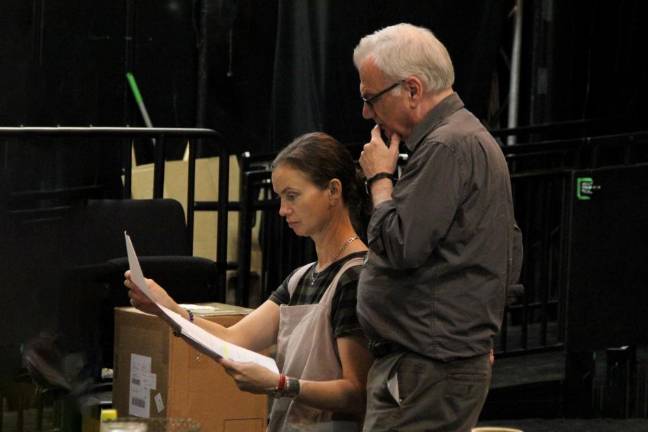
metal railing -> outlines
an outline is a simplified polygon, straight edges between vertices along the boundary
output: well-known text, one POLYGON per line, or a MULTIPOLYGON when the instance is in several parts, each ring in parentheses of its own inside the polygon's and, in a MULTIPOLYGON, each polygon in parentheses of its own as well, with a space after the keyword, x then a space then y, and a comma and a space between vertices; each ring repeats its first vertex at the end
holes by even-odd
MULTIPOLYGON (((525 288, 524 293, 507 307, 505 318, 497 343, 497 349, 500 354, 514 355, 537 351, 562 349, 564 341, 565 311, 564 307, 565 283, 563 276, 566 261, 564 244, 565 228, 565 215, 571 191, 570 174, 571 170, 607 166, 630 166, 648 162, 648 132, 642 132, 556 140, 503 147, 511 173, 516 217, 524 235, 525 257, 521 281, 525 288)), ((272 219, 278 210, 278 201, 271 191, 269 162, 272 156, 257 161, 248 154, 241 157, 241 218, 239 228, 239 278, 237 288, 237 300, 246 303, 249 290, 251 231, 253 222, 260 223, 263 218, 272 219), (261 212, 261 219, 255 216, 255 212, 261 212)), ((261 291, 266 296, 298 264, 313 258, 312 251, 308 251, 294 235, 282 232, 275 237, 282 243, 268 244, 271 240, 266 233, 261 235, 264 261, 272 258, 275 265, 271 267, 262 264, 261 291)), ((352 153, 357 152, 359 146, 351 145, 352 153)))
MULTIPOLYGON (((498 352, 512 355, 534 351, 562 348, 564 340, 565 313, 564 309, 565 283, 563 279, 565 256, 563 241, 566 227, 564 220, 571 187, 569 180, 571 170, 616 166, 631 166, 648 162, 648 131, 630 133, 549 140, 503 147, 511 173, 516 216, 524 234, 525 258, 521 281, 525 288, 524 293, 507 307, 506 316, 497 344, 498 352)), ((195 211, 218 211, 217 262, 219 266, 219 286, 226 287, 226 270, 235 266, 227 263, 228 212, 240 212, 238 242, 236 304, 250 305, 252 229, 254 224, 262 224, 259 242, 262 249, 261 283, 260 297, 264 299, 295 266, 313 258, 313 250, 308 242, 295 236, 285 226, 277 215, 278 201, 271 189, 269 163, 273 155, 257 157, 246 154, 240 156, 240 200, 232 201, 228 197, 229 153, 226 147, 216 141, 219 135, 215 131, 206 129, 126 128, 21 128, 0 128, 0 150, 4 161, 8 146, 13 145, 10 140, 41 139, 56 137, 86 137, 92 140, 116 138, 122 141, 124 185, 123 196, 128 198, 132 184, 131 147, 136 140, 155 139, 153 197, 162 198, 164 179, 164 142, 170 137, 184 138, 189 141, 189 158, 187 204, 187 219, 188 237, 191 245, 195 211), (204 141, 215 142, 219 156, 218 201, 195 201, 195 148, 204 141)), ((93 185, 88 188, 10 192, 9 200, 48 199, 55 197, 79 198, 92 191, 93 185)), ((498 135, 502 137, 517 131, 500 131, 498 135)), ((351 144, 352 153, 357 154, 360 146, 351 144)), ((520 129, 524 132, 538 132, 533 130, 520 129)))
POLYGON ((525 288, 524 294, 508 307, 497 347, 500 352, 512 355, 554 349, 563 349, 566 320, 566 282, 564 278, 567 262, 567 251, 565 240, 568 234, 567 216, 569 211, 570 195, 574 190, 571 180, 571 171, 607 167, 627 167, 648 163, 648 132, 640 131, 631 133, 558 139, 503 147, 511 173, 516 218, 523 231, 525 252, 521 281, 525 288))

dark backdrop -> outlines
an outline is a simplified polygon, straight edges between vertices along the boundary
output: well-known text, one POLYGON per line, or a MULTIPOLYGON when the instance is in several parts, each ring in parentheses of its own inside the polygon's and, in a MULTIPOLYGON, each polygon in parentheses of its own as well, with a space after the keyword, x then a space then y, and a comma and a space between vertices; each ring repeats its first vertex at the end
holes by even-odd
POLYGON ((361 0, 348 2, 314 0, 297 2, 287 0, 279 2, 276 60, 274 66, 272 115, 272 144, 274 149, 281 147, 294 136, 311 130, 323 130, 346 142, 367 140, 371 125, 362 119, 357 73, 352 62, 352 52, 361 37, 380 28, 399 22, 408 22, 430 28, 446 45, 456 68, 456 88, 468 107, 480 117, 484 117, 487 111, 491 77, 495 62, 505 10, 503 1, 491 1, 477 2, 465 0, 453 1, 406 2, 361 0))
MULTIPOLYGON (((166 127, 204 126, 220 130, 233 151, 274 151, 297 134, 321 128, 344 141, 365 140, 369 126, 361 119, 357 75, 351 61, 352 51, 362 35, 403 20, 431 28, 448 47, 456 66, 456 87, 466 103, 478 116, 484 117, 488 103, 492 73, 509 2, 497 0, 478 2, 467 0, 420 2, 415 1, 251 0, 140 0, 79 2, 75 1, 4 0, 0 6, 0 20, 3 36, 0 40, 0 125, 144 125, 125 80, 127 70, 135 74, 154 126, 166 127)), ((150 150, 143 144, 138 147, 138 162, 150 160, 150 150)), ((170 158, 181 157, 181 150, 172 147, 170 158)))
MULTIPOLYGON (((143 125, 140 114, 126 85, 125 72, 134 72, 155 127, 205 126, 222 132, 223 141, 236 153, 246 150, 259 153, 275 151, 296 135, 319 128, 346 142, 365 141, 371 125, 361 119, 357 76, 351 61, 352 50, 361 36, 389 24, 405 21, 430 27, 447 46, 456 66, 456 88, 470 110, 485 119, 492 101, 491 85, 497 81, 499 114, 505 114, 510 54, 512 0, 390 0, 122 0, 75 1, 71 0, 1 0, 0 5, 0 126, 143 125)), ((647 127, 648 68, 643 46, 646 36, 646 6, 639 0, 605 1, 582 5, 572 2, 525 0, 520 124, 592 118, 617 129, 647 127)), ((105 196, 113 195, 120 180, 120 143, 91 146, 84 142, 2 142, 0 198, 25 188, 50 189, 94 183, 107 185, 105 196)), ((38 251, 24 251, 11 262, 22 262, 21 271, 5 269, 1 296, 5 321, 2 344, 17 343, 51 321, 49 286, 37 280, 56 270, 58 233, 54 225, 21 225, 25 238, 11 237, 1 214, 3 255, 16 255, 5 245, 32 246, 38 251)), ((138 162, 150 159, 150 143, 138 143, 138 162)), ((171 145, 171 158, 180 157, 184 144, 171 145)), ((496 115, 493 122, 506 127, 506 123, 496 115)))
MULTIPOLYGON (((267 152, 276 150, 297 134, 316 129, 328 131, 344 141, 364 141, 369 126, 361 119, 357 77, 351 61, 352 49, 362 35, 401 20, 430 27, 447 45, 456 67, 456 88, 471 110, 497 128, 507 126, 505 122, 512 25, 513 0, 395 1, 272 0, 139 0, 79 2, 5 0, 0 3, 0 125, 143 125, 124 78, 125 71, 135 72, 154 125, 167 127, 199 125, 220 130, 233 151, 267 152), (489 114, 489 106, 500 110, 489 114)), ((643 102, 648 95, 648 64, 641 45, 648 35, 642 20, 648 8, 641 0, 603 1, 583 6, 573 2, 525 0, 520 108, 520 125, 593 118, 622 130, 644 128, 648 111, 643 102)), ((143 143, 137 151, 146 162, 148 151, 143 143)), ((182 150, 172 147, 171 158, 179 157, 182 150)))
POLYGON ((576 2, 525 0, 524 5, 525 11, 520 118, 520 125, 593 119, 596 127, 604 133, 609 132, 645 129, 648 125, 648 108, 645 102, 648 97, 648 59, 644 54, 644 46, 648 36, 648 28, 645 24, 645 18, 648 14, 648 3, 638 0, 576 2))

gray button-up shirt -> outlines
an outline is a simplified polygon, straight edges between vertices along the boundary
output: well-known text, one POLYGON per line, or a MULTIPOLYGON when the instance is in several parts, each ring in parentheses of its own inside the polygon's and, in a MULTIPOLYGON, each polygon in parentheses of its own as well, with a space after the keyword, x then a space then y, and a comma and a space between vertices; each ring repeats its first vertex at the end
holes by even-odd
POLYGON ((360 322, 370 339, 393 341, 416 353, 444 361, 487 353, 492 346, 492 338, 500 328, 505 302, 505 293, 511 264, 513 213, 509 172, 504 156, 498 144, 477 118, 464 108, 460 97, 455 93, 443 100, 415 128, 405 144, 412 154, 394 188, 391 200, 382 203, 374 209, 368 228, 369 256, 358 285, 358 313, 360 322))

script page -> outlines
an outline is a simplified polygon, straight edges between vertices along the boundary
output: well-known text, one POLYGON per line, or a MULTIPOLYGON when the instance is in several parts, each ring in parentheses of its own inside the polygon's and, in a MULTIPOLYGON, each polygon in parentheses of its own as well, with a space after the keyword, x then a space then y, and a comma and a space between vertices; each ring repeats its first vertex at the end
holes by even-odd
POLYGON ((125 237, 128 260, 131 273, 131 280, 155 305, 161 312, 160 316, 172 326, 176 332, 190 340, 205 352, 219 359, 220 357, 239 362, 250 362, 258 364, 278 374, 278 368, 274 359, 225 341, 217 337, 157 302, 147 285, 133 245, 129 235, 125 232, 125 237))

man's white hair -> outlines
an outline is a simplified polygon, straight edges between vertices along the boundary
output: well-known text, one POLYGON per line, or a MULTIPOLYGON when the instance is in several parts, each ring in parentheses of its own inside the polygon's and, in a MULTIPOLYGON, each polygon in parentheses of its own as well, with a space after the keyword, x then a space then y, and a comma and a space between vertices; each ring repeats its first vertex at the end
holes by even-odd
POLYGON ((384 28, 362 38, 354 50, 353 59, 357 70, 366 59, 371 58, 375 64, 389 79, 396 80, 404 79, 410 76, 417 76, 423 83, 426 91, 438 91, 451 88, 454 82, 454 71, 451 59, 446 48, 434 35, 430 30, 405 23, 401 23, 384 28))

